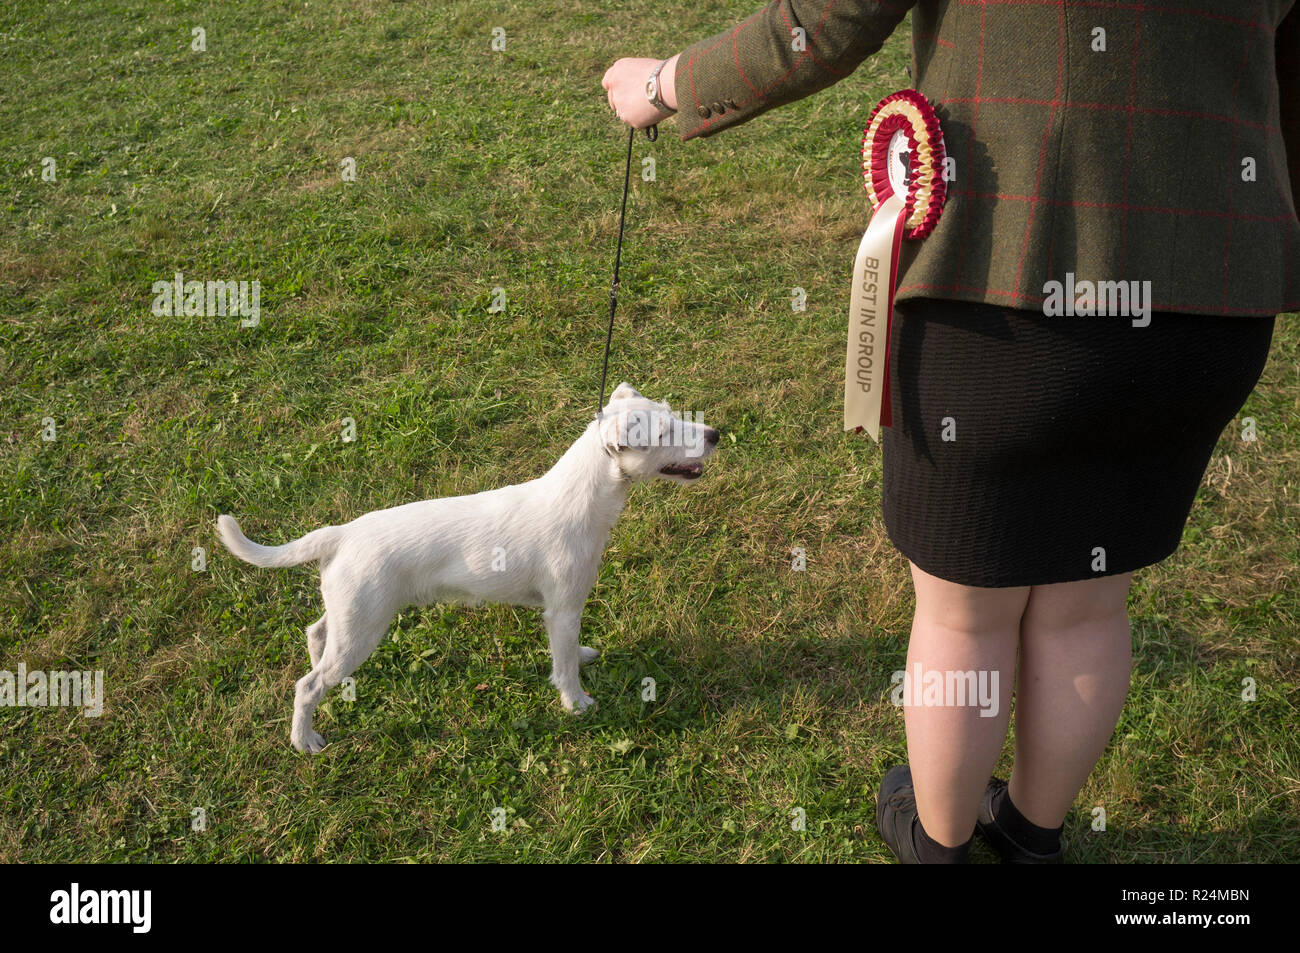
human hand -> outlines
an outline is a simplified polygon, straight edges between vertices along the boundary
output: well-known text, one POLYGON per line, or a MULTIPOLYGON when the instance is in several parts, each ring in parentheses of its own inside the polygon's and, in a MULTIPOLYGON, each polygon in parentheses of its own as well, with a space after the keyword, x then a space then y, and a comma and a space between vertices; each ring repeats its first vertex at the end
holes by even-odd
MULTIPOLYGON (((620 120, 635 128, 644 128, 654 125, 672 113, 658 110, 646 97, 645 87, 651 73, 660 60, 656 58, 621 58, 607 70, 602 79, 602 87, 606 90, 608 103, 620 120)), ((674 77, 678 56, 672 56, 659 73, 660 96, 671 109, 676 110, 677 100, 675 93, 674 77)))

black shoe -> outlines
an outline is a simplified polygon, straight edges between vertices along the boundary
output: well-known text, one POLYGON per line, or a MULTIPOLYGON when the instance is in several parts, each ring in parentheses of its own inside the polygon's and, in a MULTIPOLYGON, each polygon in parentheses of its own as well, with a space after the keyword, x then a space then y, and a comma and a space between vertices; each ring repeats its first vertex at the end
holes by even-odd
POLYGON ((1005 796, 998 793, 1007 789, 1007 782, 992 777, 981 802, 976 828, 982 833, 989 844, 1002 859, 1003 863, 1028 864, 1063 864, 1063 849, 1058 848, 1054 853, 1044 854, 1031 852, 1018 844, 997 823, 993 806, 994 799, 1005 796))
POLYGON ((881 837, 897 858, 900 864, 919 864, 912 832, 919 822, 916 806, 910 769, 909 765, 899 765, 888 770, 882 780, 876 806, 876 824, 881 837))

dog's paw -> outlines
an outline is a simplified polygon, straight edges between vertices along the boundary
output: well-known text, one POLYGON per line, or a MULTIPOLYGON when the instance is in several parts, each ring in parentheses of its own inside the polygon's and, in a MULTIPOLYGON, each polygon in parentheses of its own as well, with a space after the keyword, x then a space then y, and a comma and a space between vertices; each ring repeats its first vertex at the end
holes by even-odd
POLYGON ((308 730, 300 737, 290 737, 294 748, 299 751, 313 754, 321 752, 326 745, 324 737, 313 730, 308 730))
POLYGON ((579 646, 579 664, 586 664, 598 658, 601 654, 600 650, 585 646, 579 646))
POLYGON ((596 704, 595 699, 583 692, 579 692, 576 696, 562 695, 562 702, 566 710, 573 714, 577 714, 582 712, 596 704))

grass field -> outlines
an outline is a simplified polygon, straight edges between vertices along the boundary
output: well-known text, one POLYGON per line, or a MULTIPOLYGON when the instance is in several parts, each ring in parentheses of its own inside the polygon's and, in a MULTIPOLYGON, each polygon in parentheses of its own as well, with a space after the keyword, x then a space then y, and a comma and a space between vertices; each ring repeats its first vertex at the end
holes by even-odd
MULTIPOLYGON (((889 861, 871 813, 881 773, 906 757, 901 711, 890 704, 890 673, 903 666, 912 603, 906 562, 883 533, 878 447, 839 430, 847 272, 867 215, 854 153, 870 105, 908 82, 906 31, 840 85, 711 139, 680 143, 672 120, 635 154, 657 159, 656 182, 634 181, 611 375, 720 425, 728 434, 701 486, 637 488, 618 528, 584 618, 584 640, 606 651, 583 677, 601 707, 575 720, 559 707, 538 614, 504 607, 409 609, 357 675, 357 701, 330 694, 316 720, 331 746, 308 758, 287 743, 293 684, 308 668, 304 629, 320 612, 315 569, 259 570, 228 557, 213 533, 217 513, 234 513, 252 538, 274 543, 399 502, 484 489, 540 475, 585 426, 596 398, 626 133, 608 110, 599 78, 619 55, 669 55, 751 12, 758 0, 704 0, 659 17, 659 4, 410 2, 18 2, 0 10, 0 161, 4 182, 0 237, 0 668, 103 670, 108 698, 99 719, 66 709, 0 708, 0 861, 889 861), (260 326, 229 317, 155 317, 151 284, 180 272, 197 279, 261 281, 260 326), (494 286, 507 289, 506 312, 488 313, 494 286), (791 310, 792 287, 808 289, 808 310, 791 310), (791 571, 791 548, 806 548, 807 571, 791 571), (489 49, 494 26, 508 31, 505 53, 489 49), (658 701, 641 701, 643 678, 656 679, 658 701), (191 571, 193 547, 206 548, 207 570, 191 571), (356 182, 341 181, 343 158, 356 158, 356 182), (196 26, 206 30, 206 52, 190 50, 196 26)), ((1300 768, 1297 562, 1300 557, 1300 335, 1293 317, 1280 320, 1269 365, 1242 414, 1258 420, 1259 440, 1225 430, 1176 556, 1138 574, 1131 601, 1136 659, 1129 704, 1111 745, 1065 825, 1068 858, 1085 862, 1300 861, 1300 768)))

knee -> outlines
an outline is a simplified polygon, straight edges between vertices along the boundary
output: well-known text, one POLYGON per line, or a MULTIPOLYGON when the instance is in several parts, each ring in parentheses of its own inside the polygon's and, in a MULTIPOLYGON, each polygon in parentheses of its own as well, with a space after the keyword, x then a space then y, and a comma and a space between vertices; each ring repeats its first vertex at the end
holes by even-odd
POLYGON ((1032 588, 1024 616, 1024 626, 1041 630, 1061 630, 1108 623, 1116 624, 1121 620, 1127 621, 1127 595, 1132 573, 1121 576, 1044 586, 1036 586, 1032 588))
POLYGON ((1030 587, 986 588, 965 586, 931 576, 913 565, 912 569, 916 599, 916 618, 927 625, 940 627, 956 632, 975 634, 1017 630, 1028 601, 1030 587))

